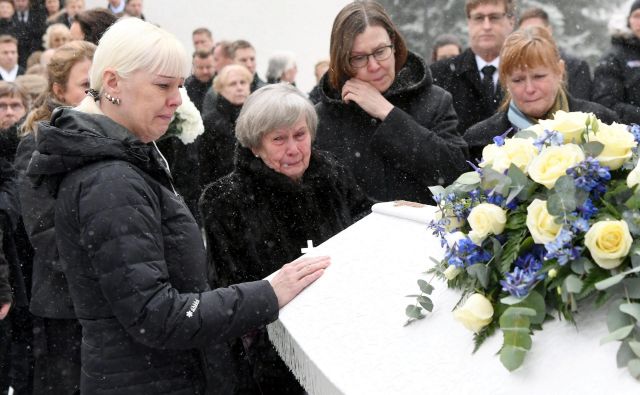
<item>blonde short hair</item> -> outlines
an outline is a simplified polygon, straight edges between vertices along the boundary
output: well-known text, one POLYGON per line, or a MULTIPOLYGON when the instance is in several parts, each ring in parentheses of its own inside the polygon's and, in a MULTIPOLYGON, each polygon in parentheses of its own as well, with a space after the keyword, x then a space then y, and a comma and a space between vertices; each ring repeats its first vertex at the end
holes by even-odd
POLYGON ((236 64, 231 64, 224 67, 218 74, 214 79, 213 84, 213 88, 216 93, 220 93, 226 84, 229 75, 231 71, 236 71, 240 72, 245 79, 249 84, 253 81, 253 77, 251 73, 244 65, 236 64))
POLYGON ((142 70, 166 76, 186 78, 189 74, 191 67, 190 59, 184 47, 174 35, 150 23, 137 18, 123 18, 110 27, 101 38, 95 53, 90 73, 90 88, 102 93, 103 83, 102 79, 105 69, 110 68, 115 69, 118 75, 125 79, 135 72, 142 70))

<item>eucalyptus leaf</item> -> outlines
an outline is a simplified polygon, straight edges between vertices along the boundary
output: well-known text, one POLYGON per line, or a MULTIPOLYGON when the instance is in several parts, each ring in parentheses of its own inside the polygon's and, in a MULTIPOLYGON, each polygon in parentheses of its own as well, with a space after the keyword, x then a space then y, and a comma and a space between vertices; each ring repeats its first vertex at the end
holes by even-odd
POLYGON ((525 299, 521 298, 518 298, 514 296, 508 296, 501 299, 500 300, 501 303, 507 305, 514 305, 520 303, 525 299))
POLYGON ((480 175, 477 172, 474 171, 470 172, 464 173, 458 177, 455 182, 461 184, 468 185, 472 185, 479 184, 481 181, 480 175))
POLYGON ((426 311, 431 312, 432 312, 433 308, 433 303, 430 298, 429 298, 425 296, 421 296, 417 298, 418 302, 426 311))
POLYGON ((636 379, 640 379, 640 359, 634 359, 628 362, 628 369, 631 375, 636 379))
POLYGON ((417 306, 413 305, 408 305, 406 308, 405 312, 408 317, 415 319, 421 319, 425 317, 425 315, 421 313, 421 308, 417 306))
POLYGON ((511 179, 511 184, 510 191, 506 203, 510 203, 514 198, 520 194, 520 193, 528 184, 530 182, 525 174, 515 165, 511 164, 507 172, 507 176, 511 179))
POLYGON ((581 275, 586 273, 586 271, 585 264, 590 263, 588 259, 584 257, 582 257, 578 259, 571 262, 571 270, 575 273, 581 275))
POLYGON ((614 302, 609 306, 607 314, 607 327, 609 332, 612 332, 628 325, 633 324, 632 320, 630 316, 622 312, 619 307, 623 303, 622 299, 614 302))
POLYGON ((518 348, 511 346, 504 346, 500 352, 500 360, 503 365, 510 371, 514 370, 521 366, 524 360, 526 354, 526 350, 518 348))
POLYGON ((625 303, 620 305, 619 309, 623 312, 631 316, 638 322, 640 322, 640 304, 636 303, 625 303))
POLYGON ((626 278, 623 282, 623 284, 630 299, 631 298, 636 299, 640 299, 640 278, 635 277, 633 278, 626 278))
POLYGON ((639 358, 640 358, 640 342, 638 341, 633 340, 628 343, 628 345, 635 355, 639 358))
POLYGON ((423 293, 428 295, 431 294, 434 288, 434 287, 424 280, 421 279, 417 281, 420 289, 423 293))
POLYGON ((547 201, 547 209, 550 214, 559 217, 563 217, 576 209, 577 202, 576 201, 575 194, 572 192, 568 192, 556 191, 556 193, 550 195, 547 201))
POLYGON ((627 337, 633 330, 635 326, 636 325, 631 325, 625 326, 612 332, 608 335, 604 337, 600 340, 600 345, 602 345, 611 341, 617 340, 621 340, 627 337))
POLYGON ((495 261, 498 262, 501 260, 502 252, 503 248, 501 244, 495 237, 491 237, 492 246, 492 250, 495 261))
POLYGON ((510 307, 505 310, 505 312, 501 315, 501 319, 502 321, 502 317, 517 316, 536 316, 537 313, 534 309, 526 307, 510 307))
POLYGON ((511 184, 511 179, 502 173, 494 170, 490 166, 483 169, 482 188, 486 190, 491 190, 496 192, 502 195, 507 195, 507 191, 511 184))
POLYGON ((590 156, 594 158, 598 156, 602 152, 604 148, 603 144, 597 141, 590 141, 582 146, 582 148, 586 156, 590 156))
POLYGON ((519 348, 525 349, 526 350, 530 350, 532 345, 532 341, 531 337, 528 332, 514 331, 504 331, 503 335, 504 337, 504 345, 513 346, 519 348))
POLYGON ((627 275, 640 272, 640 266, 638 266, 626 271, 613 276, 607 279, 600 281, 595 284, 596 289, 603 290, 608 288, 618 283, 624 279, 627 275))
POLYGON ((490 276, 490 272, 488 268, 483 264, 477 264, 470 266, 466 269, 470 276, 475 277, 479 281, 483 288, 487 288, 489 285, 490 276))
POLYGON ((635 352, 631 349, 629 341, 622 341, 616 355, 617 368, 621 368, 626 367, 631 360, 636 358, 635 352))
POLYGON ((432 186, 428 187, 429 190, 433 196, 444 196, 445 194, 445 189, 443 186, 439 185, 434 185, 436 186, 432 186))
POLYGON ((532 324, 543 324, 546 314, 546 305, 543 296, 539 293, 535 291, 531 291, 529 295, 522 301, 518 304, 513 307, 519 307, 533 309, 536 313, 536 315, 531 317, 530 320, 532 324))
POLYGON ((573 293, 578 293, 582 290, 583 286, 583 281, 577 276, 573 274, 572 274, 568 276, 567 276, 564 282, 564 286, 567 290, 568 292, 573 293))

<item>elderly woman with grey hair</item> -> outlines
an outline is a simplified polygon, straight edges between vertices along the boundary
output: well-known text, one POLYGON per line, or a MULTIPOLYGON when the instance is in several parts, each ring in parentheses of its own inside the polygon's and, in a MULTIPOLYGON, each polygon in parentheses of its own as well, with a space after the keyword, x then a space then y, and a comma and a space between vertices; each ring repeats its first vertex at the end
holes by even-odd
MULTIPOLYGON (((261 88, 248 97, 237 120, 235 133, 239 143, 233 172, 208 186, 199 201, 206 235, 214 286, 223 286, 240 281, 252 281, 264 278, 277 269, 277 262, 291 260, 300 256, 300 250, 310 239, 317 245, 349 226, 368 212, 372 203, 356 184, 350 172, 326 152, 312 150, 312 143, 316 135, 317 117, 313 105, 294 87, 287 84, 275 84, 261 88)), ((266 331, 261 331, 244 342, 251 362, 256 380, 263 394, 303 393, 294 378, 269 344, 266 331)))
POLYGON ((266 74, 267 82, 271 84, 281 82, 286 82, 295 85, 295 80, 297 73, 297 67, 294 54, 290 52, 280 52, 273 55, 269 60, 267 72, 266 74))

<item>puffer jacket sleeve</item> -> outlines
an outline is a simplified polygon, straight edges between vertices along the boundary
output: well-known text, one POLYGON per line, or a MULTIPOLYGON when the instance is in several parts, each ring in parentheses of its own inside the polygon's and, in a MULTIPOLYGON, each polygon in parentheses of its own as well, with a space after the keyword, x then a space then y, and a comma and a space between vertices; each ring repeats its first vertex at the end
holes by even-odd
POLYGON ((413 107, 419 111, 414 114, 410 114, 396 106, 388 115, 375 132, 372 141, 372 147, 381 155, 395 161, 397 167, 410 174, 417 180, 426 179, 425 174, 433 174, 435 169, 442 184, 448 184, 452 182, 463 172, 467 169, 466 161, 468 154, 467 144, 457 131, 457 116, 453 107, 451 95, 440 87, 432 86, 428 90, 413 107))
MULTIPOLYGON (((177 349, 199 347, 214 341, 222 341, 242 335, 250 330, 275 320, 278 314, 277 299, 269 283, 264 281, 243 284, 228 288, 198 293, 179 293, 170 283, 169 269, 164 259, 160 196, 135 170, 123 165, 111 171, 96 171, 94 176, 77 183, 77 190, 69 194, 75 198, 77 222, 80 243, 86 250, 93 270, 98 279, 101 291, 117 319, 135 340, 152 347, 177 349)), ((64 207, 71 199, 64 199, 56 209, 56 224, 62 215, 73 213, 73 207, 64 207)), ((203 273, 205 262, 195 264, 202 265, 203 273)), ((183 267, 192 266, 182 262, 183 267)))
POLYGON ((594 77, 592 95, 592 100, 616 111, 623 123, 635 123, 640 122, 640 107, 631 104, 625 103, 625 66, 615 54, 611 53, 604 56, 598 63, 594 71, 594 77))

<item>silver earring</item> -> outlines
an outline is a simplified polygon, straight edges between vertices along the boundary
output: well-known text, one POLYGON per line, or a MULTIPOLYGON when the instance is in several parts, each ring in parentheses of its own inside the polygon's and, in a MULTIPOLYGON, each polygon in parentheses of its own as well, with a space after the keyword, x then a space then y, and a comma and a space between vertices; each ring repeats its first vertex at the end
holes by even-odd
POLYGON ((121 102, 122 101, 118 98, 112 96, 108 93, 105 92, 104 97, 113 104, 115 105, 119 105, 121 102))

